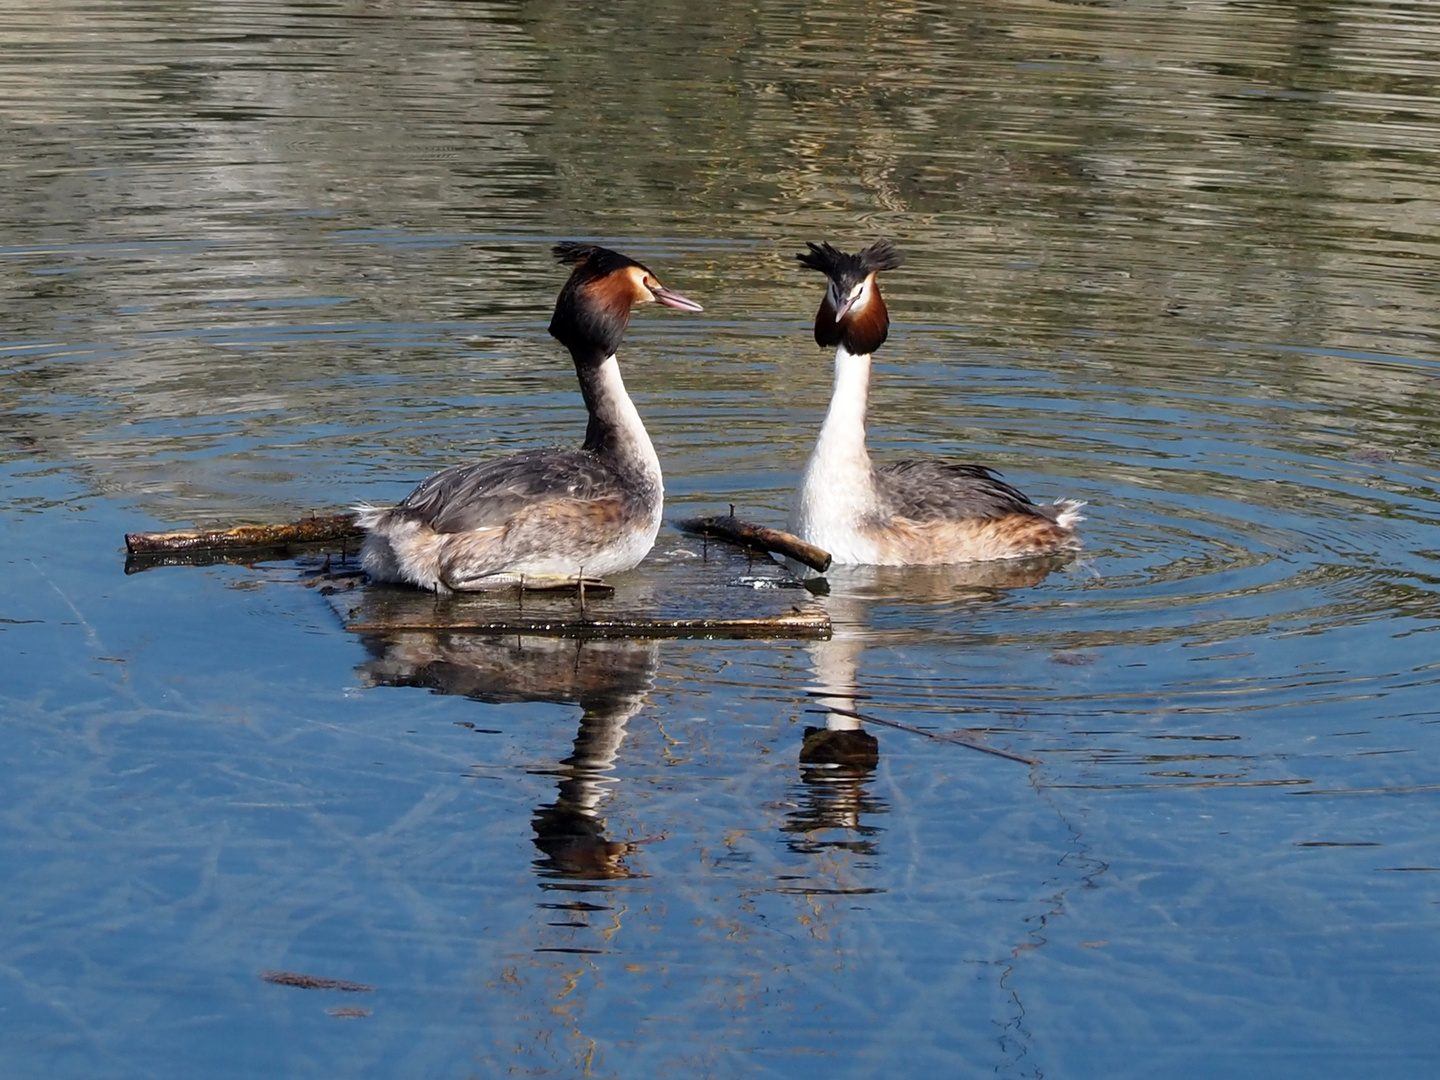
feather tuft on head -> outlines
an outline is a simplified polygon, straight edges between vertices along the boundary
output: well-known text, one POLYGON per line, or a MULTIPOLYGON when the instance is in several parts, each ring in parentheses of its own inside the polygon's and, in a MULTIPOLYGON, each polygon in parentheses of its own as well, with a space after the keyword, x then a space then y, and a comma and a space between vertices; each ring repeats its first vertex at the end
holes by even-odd
POLYGON ((641 265, 631 258, 613 250, 602 246, 571 241, 564 241, 552 246, 552 253, 559 263, 574 266, 585 266, 597 277, 602 277, 629 266, 637 266, 641 265))
POLYGON ((822 272, 833 280, 860 280, 870 274, 898 268, 902 262, 901 257, 889 240, 880 240, 855 254, 843 252, 827 242, 818 245, 807 241, 808 252, 797 254, 796 258, 803 266, 822 272))

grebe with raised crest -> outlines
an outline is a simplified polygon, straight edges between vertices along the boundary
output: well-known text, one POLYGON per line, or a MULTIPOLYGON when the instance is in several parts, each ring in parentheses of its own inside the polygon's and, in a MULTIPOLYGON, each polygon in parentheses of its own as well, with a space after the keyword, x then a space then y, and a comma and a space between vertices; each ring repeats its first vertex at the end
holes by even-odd
POLYGON ((1047 555, 1079 549, 1077 529, 1083 502, 1061 499, 1052 504, 1037 504, 985 466, 934 459, 906 460, 876 469, 865 446, 871 357, 887 338, 890 317, 876 281, 878 273, 899 267, 901 258, 889 242, 880 241, 852 255, 827 244, 808 243, 809 250, 796 256, 802 265, 825 274, 829 282, 813 326, 817 345, 835 348, 835 377, 830 405, 792 504, 787 529, 830 553, 835 564, 906 565, 960 563, 1047 555))
POLYGON ((663 501, 662 473, 654 447, 622 380, 616 356, 635 305, 654 302, 683 311, 702 311, 700 304, 662 286, 648 267, 605 247, 566 242, 552 248, 557 260, 574 267, 558 298, 548 331, 571 352, 590 421, 582 447, 534 449, 496 460, 457 465, 428 477, 394 508, 357 506, 359 524, 367 530, 360 559, 374 581, 406 583, 441 593, 569 582, 627 570, 638 564, 652 546, 660 524, 663 501))

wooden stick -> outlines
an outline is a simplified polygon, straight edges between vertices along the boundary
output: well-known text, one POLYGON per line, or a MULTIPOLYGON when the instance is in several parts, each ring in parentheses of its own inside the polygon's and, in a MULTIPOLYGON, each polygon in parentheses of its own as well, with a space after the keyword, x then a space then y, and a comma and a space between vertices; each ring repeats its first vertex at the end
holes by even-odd
POLYGON ((286 524, 245 526, 221 530, 126 534, 127 550, 132 554, 188 553, 206 551, 238 551, 256 548, 279 547, 294 543, 314 543, 362 537, 365 532, 356 525, 353 512, 310 517, 286 524))
POLYGON ((733 514, 687 519, 676 522, 676 527, 683 532, 708 538, 712 536, 748 549, 775 553, 788 557, 822 573, 829 569, 832 559, 829 553, 790 533, 737 519, 733 514))
POLYGON ((415 619, 355 621, 345 627, 350 632, 362 635, 383 635, 412 631, 487 634, 527 634, 558 637, 651 639, 658 638, 828 638, 831 632, 830 622, 823 612, 797 612, 777 616, 750 618, 705 618, 623 617, 593 619, 529 617, 519 614, 511 617, 444 619, 415 619))
POLYGON ((985 745, 952 733, 935 732, 899 722, 885 719, 834 706, 825 705, 815 711, 826 711, 855 719, 921 735, 938 741, 949 742, 979 751, 1033 766, 1040 765, 1039 760, 1013 752, 985 745))

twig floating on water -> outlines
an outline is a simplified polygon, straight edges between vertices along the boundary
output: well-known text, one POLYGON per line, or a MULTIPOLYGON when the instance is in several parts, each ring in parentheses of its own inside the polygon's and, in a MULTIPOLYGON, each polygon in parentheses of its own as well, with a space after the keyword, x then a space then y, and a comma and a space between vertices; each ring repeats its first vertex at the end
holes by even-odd
POLYGON ((1033 766, 1040 765, 1039 760, 1010 751, 985 745, 952 733, 934 732, 914 726, 834 706, 825 705, 821 710, 875 724, 909 732, 939 741, 949 742, 986 753, 1033 766))
POLYGON ((676 522, 676 527, 682 532, 707 538, 712 536, 748 549, 776 553, 793 559, 821 573, 825 572, 831 565, 831 554, 787 532, 734 518, 733 514, 687 519, 676 522))
POLYGON ((362 537, 365 532, 356 524, 353 512, 308 517, 292 523, 243 526, 219 530, 126 534, 127 550, 132 554, 186 553, 208 551, 239 551, 258 548, 280 547, 297 543, 315 543, 362 537))

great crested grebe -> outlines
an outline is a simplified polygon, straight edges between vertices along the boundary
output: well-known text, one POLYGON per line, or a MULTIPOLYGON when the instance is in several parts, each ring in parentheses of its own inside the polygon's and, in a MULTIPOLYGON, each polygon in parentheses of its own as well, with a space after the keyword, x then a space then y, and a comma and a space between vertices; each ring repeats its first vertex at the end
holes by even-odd
POLYGON ((794 498, 788 530, 829 551, 835 564, 905 565, 959 563, 1043 555, 1079 549, 1080 502, 1060 499, 1051 505, 1038 505, 986 467, 935 459, 907 460, 876 469, 864 445, 871 356, 886 339, 890 319, 875 276, 900 265, 900 257, 889 242, 881 241, 853 255, 824 243, 796 256, 802 265, 826 274, 829 284, 815 320, 814 337, 821 347, 835 346, 835 380, 828 412, 794 498))
POLYGON ((622 254, 603 247, 566 242, 552 248, 556 259, 575 268, 560 292, 548 331, 572 353, 590 423, 582 447, 534 449, 496 460, 457 465, 428 477, 395 508, 357 507, 359 524, 369 531, 361 550, 361 562, 374 580, 411 584, 440 593, 565 582, 634 568, 652 547, 662 515, 663 483, 658 458, 641 419, 624 386, 615 356, 636 304, 655 302, 684 311, 702 311, 701 305, 662 286, 648 268, 622 254))

